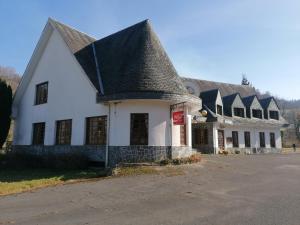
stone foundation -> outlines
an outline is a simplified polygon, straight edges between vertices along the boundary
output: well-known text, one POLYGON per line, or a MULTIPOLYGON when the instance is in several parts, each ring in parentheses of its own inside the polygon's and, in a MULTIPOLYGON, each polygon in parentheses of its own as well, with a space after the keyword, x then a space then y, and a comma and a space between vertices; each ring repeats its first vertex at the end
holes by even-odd
MULTIPOLYGON (((108 157, 109 161, 109 165, 112 167, 121 162, 133 163, 144 162, 152 162, 159 161, 165 159, 169 159, 187 157, 197 152, 190 147, 181 147, 159 146, 109 146, 109 153, 108 157)), ((106 146, 62 146, 58 145, 46 146, 16 145, 18 146, 13 146, 13 151, 18 152, 24 152, 30 154, 35 154, 39 155, 46 154, 60 154, 77 153, 85 155, 89 157, 91 161, 105 162, 106 146)))
POLYGON ((239 154, 264 154, 277 153, 281 153, 282 149, 274 148, 243 148, 227 148, 226 150, 231 154, 237 154, 235 153, 239 152, 239 154))

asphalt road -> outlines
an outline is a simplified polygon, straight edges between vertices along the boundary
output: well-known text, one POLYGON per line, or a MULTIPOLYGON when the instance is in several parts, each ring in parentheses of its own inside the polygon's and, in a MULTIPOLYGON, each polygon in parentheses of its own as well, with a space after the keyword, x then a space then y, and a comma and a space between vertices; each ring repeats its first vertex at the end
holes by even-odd
POLYGON ((291 154, 277 155, 225 156, 214 156, 206 157, 203 163, 195 165, 184 167, 184 175, 171 176, 161 175, 148 175, 108 179, 91 182, 66 185, 41 189, 33 192, 3 197, 0 200, 0 224, 42 225, 46 224, 57 225, 70 224, 74 225, 81 224, 135 225, 167 225, 171 224, 178 225, 218 225, 300 225, 300 154, 291 154))

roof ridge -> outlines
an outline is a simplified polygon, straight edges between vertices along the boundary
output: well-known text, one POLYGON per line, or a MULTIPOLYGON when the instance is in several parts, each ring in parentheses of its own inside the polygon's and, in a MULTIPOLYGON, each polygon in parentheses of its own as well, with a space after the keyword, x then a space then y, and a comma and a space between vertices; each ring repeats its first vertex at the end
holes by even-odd
POLYGON ((243 85, 239 84, 229 83, 224 82, 216 81, 201 79, 186 77, 180 76, 181 78, 186 79, 200 81, 210 82, 222 84, 226 84, 238 86, 243 87, 255 89, 255 88, 248 85, 243 85))
POLYGON ((150 24, 151 24, 149 19, 145 19, 145 20, 139 22, 135 24, 129 26, 117 31, 112 33, 97 40, 98 41, 100 41, 115 35, 127 30, 131 29, 139 25, 142 25, 143 24, 151 26, 150 24))
POLYGON ((82 34, 89 37, 90 38, 94 39, 96 42, 97 38, 94 37, 89 34, 86 33, 77 29, 72 26, 61 22, 50 17, 49 16, 48 20, 54 23, 57 23, 65 27, 74 31, 82 34))

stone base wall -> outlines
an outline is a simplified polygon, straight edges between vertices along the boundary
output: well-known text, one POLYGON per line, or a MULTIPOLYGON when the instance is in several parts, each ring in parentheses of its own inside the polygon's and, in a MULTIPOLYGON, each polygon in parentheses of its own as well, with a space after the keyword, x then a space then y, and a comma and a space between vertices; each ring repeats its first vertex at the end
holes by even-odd
POLYGON ((44 155, 47 154, 62 154, 77 153, 82 154, 87 156, 91 159, 89 160, 98 161, 105 161, 105 152, 106 146, 75 146, 63 145, 43 146, 22 145, 15 145, 17 146, 13 146, 12 151, 15 152, 24 152, 28 154, 44 155))
MULTIPOLYGON (((109 146, 109 153, 108 157, 109 161, 109 165, 112 167, 121 162, 131 163, 146 162, 152 162, 159 161, 165 159, 169 159, 187 157, 197 152, 190 147, 182 147, 160 146, 109 146)), ((59 146, 61 145, 46 146, 16 145, 18 146, 14 146, 12 151, 19 152, 24 152, 30 154, 35 154, 39 155, 46 154, 58 154, 79 153, 85 155, 89 157, 91 161, 105 162, 106 146, 59 146)))
POLYGON ((239 152, 239 154, 260 154, 277 153, 281 153, 282 149, 276 148, 245 148, 228 148, 226 149, 229 153, 233 154, 237 154, 235 153, 239 152))

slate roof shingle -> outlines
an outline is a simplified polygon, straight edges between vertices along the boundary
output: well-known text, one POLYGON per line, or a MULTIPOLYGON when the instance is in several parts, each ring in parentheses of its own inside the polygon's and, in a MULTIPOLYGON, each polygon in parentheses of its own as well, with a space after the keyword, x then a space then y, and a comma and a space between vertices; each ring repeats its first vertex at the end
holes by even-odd
POLYGON ((169 58, 152 28, 148 20, 143 21, 99 40, 93 38, 76 30, 56 21, 52 21, 63 37, 90 80, 98 91, 101 93, 93 49, 94 44, 102 85, 103 83, 104 96, 99 96, 100 99, 110 100, 127 98, 126 93, 134 98, 151 98, 151 93, 153 98, 164 97, 174 95, 178 98, 178 96, 187 96, 194 100, 198 99, 194 96, 189 96, 187 90, 169 58))
POLYGON ((185 77, 181 79, 184 81, 188 81, 196 83, 199 87, 201 92, 207 91, 215 89, 219 89, 220 93, 222 97, 238 93, 240 94, 242 98, 245 97, 252 95, 256 95, 257 93, 254 87, 249 86, 245 85, 241 85, 233 84, 218 82, 203 80, 196 79, 190 78, 185 78, 185 77))

